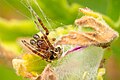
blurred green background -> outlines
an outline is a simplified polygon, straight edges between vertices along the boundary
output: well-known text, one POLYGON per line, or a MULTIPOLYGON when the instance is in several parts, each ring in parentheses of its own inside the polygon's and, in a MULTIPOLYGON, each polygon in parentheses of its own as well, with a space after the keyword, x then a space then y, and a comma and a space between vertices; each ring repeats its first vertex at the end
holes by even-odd
MULTIPOLYGON (((12 67, 11 62, 12 59, 22 54, 22 50, 19 44, 19 39, 22 37, 30 37, 34 34, 38 32, 33 22, 32 17, 29 11, 26 6, 27 6, 27 4, 26 0, 0 0, 0 80, 26 80, 26 79, 16 75, 15 72, 12 67)), ((72 24, 74 24, 74 20, 80 16, 82 16, 81 15, 78 10, 78 8, 82 7, 86 7, 91 8, 91 9, 104 15, 105 16, 104 18, 107 23, 113 28, 120 33, 120 7, 119 9, 120 0, 35 0, 31 2, 31 0, 28 1, 30 1, 33 8, 37 13, 49 29, 54 28, 54 29, 61 26, 72 24), (39 8, 40 7, 41 8, 45 14, 46 16, 45 15, 44 17, 39 8), (50 24, 46 22, 45 18, 47 15, 47 19, 50 23, 50 24), (35 1, 37 1, 39 6, 39 7, 35 4, 35 1)), ((107 61, 106 66, 107 74, 105 75, 105 79, 108 80, 120 80, 120 38, 119 38, 113 42, 107 53, 112 53, 112 54, 107 61)))

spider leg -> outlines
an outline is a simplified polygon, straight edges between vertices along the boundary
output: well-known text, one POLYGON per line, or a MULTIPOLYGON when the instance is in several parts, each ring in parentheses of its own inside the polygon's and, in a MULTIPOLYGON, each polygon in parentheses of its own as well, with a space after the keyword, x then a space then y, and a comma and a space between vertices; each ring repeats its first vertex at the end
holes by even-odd
POLYGON ((34 53, 37 55, 41 56, 42 58, 46 58, 46 56, 42 54, 40 54, 46 52, 43 50, 39 50, 38 52, 35 48, 34 50, 34 47, 24 40, 22 40, 22 43, 34 53), (40 53, 40 52, 41 52, 42 53, 40 53))
POLYGON ((41 29, 38 23, 37 22, 37 21, 34 21, 40 31, 43 35, 49 47, 53 50, 54 50, 54 48, 52 44, 50 42, 47 36, 49 33, 48 29, 46 28, 42 22, 42 21, 35 12, 32 8, 31 6, 27 7, 29 8, 33 15, 34 16, 36 17, 39 23, 40 23, 42 27, 46 32, 46 34, 44 34, 44 33, 41 29))
POLYGON ((46 32, 46 35, 49 35, 49 31, 48 30, 44 25, 42 21, 38 16, 37 19, 38 21, 42 27, 46 32))
MULTIPOLYGON (((50 42, 47 36, 41 31, 42 35, 43 33, 44 38, 46 41, 49 47, 53 50, 54 50, 54 48, 52 44, 50 42)), ((35 21, 35 24, 39 27, 38 23, 35 21)))
POLYGON ((46 32, 46 34, 44 34, 44 33, 37 22, 37 21, 34 21, 38 28, 41 32, 43 34, 44 38, 48 45, 53 51, 54 49, 54 48, 52 44, 50 42, 47 36, 49 33, 48 29, 46 28, 42 22, 42 21, 35 12, 30 5, 29 7, 28 7, 31 12, 32 12, 33 16, 35 16, 36 19, 37 17, 38 22, 40 23, 42 27, 46 32))
POLYGON ((28 7, 29 9, 33 15, 34 17, 35 15, 35 17, 38 21, 44 30, 45 30, 47 36, 49 33, 49 31, 45 26, 42 21, 36 13, 32 8, 31 6, 28 7))

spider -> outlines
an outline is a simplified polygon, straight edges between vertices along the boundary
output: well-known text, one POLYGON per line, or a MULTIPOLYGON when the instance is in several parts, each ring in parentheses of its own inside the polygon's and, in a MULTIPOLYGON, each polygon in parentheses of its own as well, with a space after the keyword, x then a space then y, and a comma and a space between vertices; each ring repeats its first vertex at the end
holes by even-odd
MULTIPOLYGON (((47 60, 45 61, 50 62, 54 60, 59 58, 60 57, 62 53, 62 49, 58 46, 56 47, 52 45, 48 38, 49 32, 47 28, 45 26, 42 21, 35 12, 32 8, 31 6, 29 7, 28 7, 32 14, 33 14, 33 18, 34 16, 37 20, 34 21, 34 22, 42 34, 42 36, 40 36, 37 34, 33 35, 33 39, 31 39, 29 43, 27 41, 23 40, 22 41, 23 44, 28 48, 35 54, 41 57, 43 58, 41 59, 47 60), (41 26, 45 31, 45 33, 42 31, 39 25, 41 25, 41 26)), ((55 40, 55 39, 56 38, 52 39, 55 40)))

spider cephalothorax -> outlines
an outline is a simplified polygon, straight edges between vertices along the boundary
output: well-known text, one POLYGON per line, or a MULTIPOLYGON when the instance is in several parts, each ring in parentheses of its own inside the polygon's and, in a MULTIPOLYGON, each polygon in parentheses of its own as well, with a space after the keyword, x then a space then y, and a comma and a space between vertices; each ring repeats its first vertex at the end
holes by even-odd
POLYGON ((38 21, 34 21, 37 26, 42 34, 42 36, 40 36, 37 34, 36 34, 32 37, 34 38, 30 40, 30 43, 29 43, 24 40, 22 40, 23 44, 27 47, 34 53, 41 57, 47 61, 50 62, 55 59, 59 58, 61 55, 62 51, 60 47, 54 47, 49 40, 47 36, 49 35, 49 31, 48 30, 44 25, 42 21, 32 9, 30 6, 29 8, 33 15, 37 20, 38 21), (46 33, 44 33, 41 29, 39 25, 41 25, 43 29, 44 29, 46 33))

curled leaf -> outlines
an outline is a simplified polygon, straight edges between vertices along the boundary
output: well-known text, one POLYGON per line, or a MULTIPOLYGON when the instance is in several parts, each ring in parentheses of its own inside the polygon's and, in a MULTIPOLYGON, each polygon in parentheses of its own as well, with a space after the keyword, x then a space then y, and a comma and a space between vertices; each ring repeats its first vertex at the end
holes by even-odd
POLYGON ((66 44, 72 45, 87 46, 93 45, 98 46, 105 48, 109 46, 112 41, 117 37, 120 35, 117 32, 108 26, 102 18, 101 15, 94 12, 87 8, 88 9, 84 8, 80 10, 86 15, 92 15, 90 16, 84 16, 79 19, 77 19, 75 20, 75 24, 78 26, 79 30, 77 31, 72 31, 67 35, 61 36, 63 37, 59 40, 58 41, 56 44, 58 45, 59 44, 63 45, 63 44, 67 45, 66 44), (81 28, 91 28, 94 30, 90 32, 81 32, 81 28), (99 17, 97 18, 93 17, 96 15, 95 14, 99 17), (100 21, 99 19, 100 17, 100 21))
POLYGON ((38 56, 31 54, 24 54, 22 57, 22 59, 13 59, 12 64, 13 62, 13 66, 16 71, 17 74, 23 76, 23 77, 27 77, 32 79, 33 78, 37 78, 39 74, 41 74, 45 67, 46 67, 47 63, 47 62, 43 60, 38 56))

